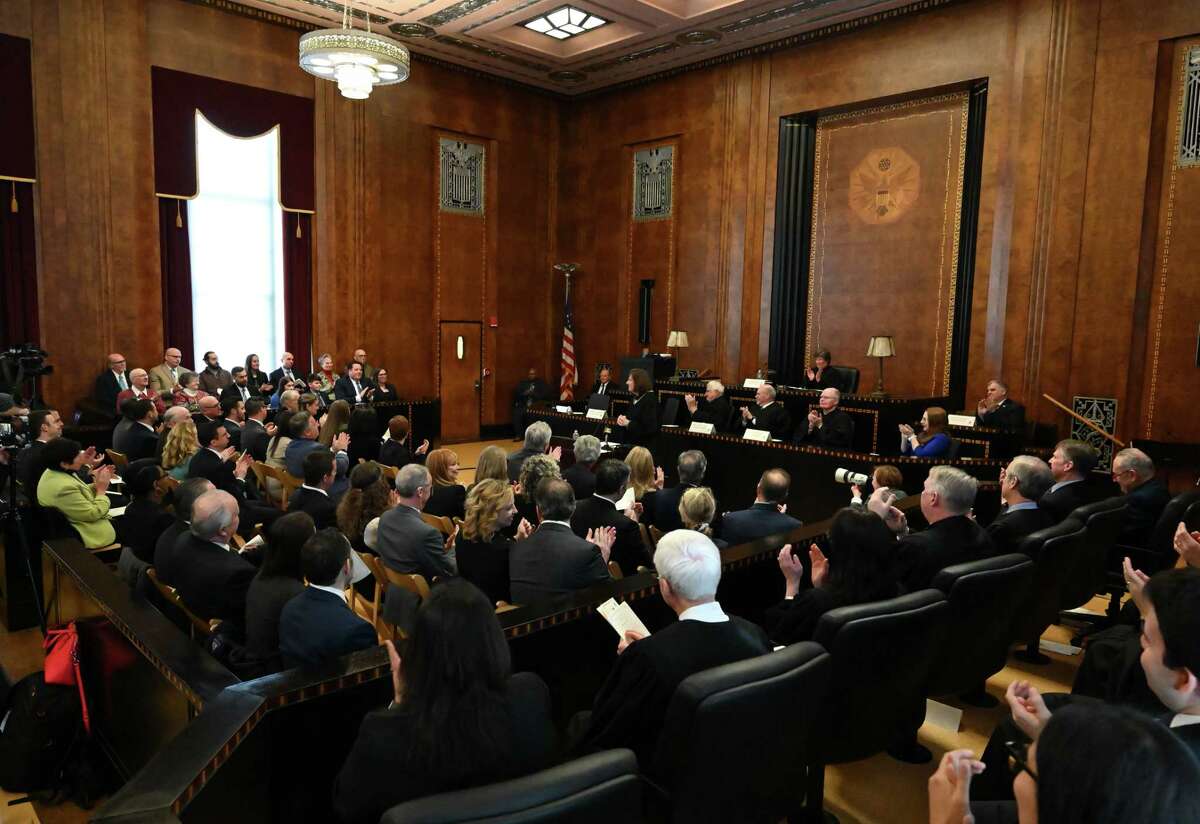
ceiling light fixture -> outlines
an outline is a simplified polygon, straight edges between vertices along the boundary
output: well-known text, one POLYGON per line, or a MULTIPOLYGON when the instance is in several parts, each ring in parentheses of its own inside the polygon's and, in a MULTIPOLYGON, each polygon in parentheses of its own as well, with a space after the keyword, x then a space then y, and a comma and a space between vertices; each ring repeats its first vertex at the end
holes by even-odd
POLYGON ((566 5, 521 24, 523 27, 559 40, 564 40, 581 34, 607 24, 609 21, 572 6, 566 5))
POLYGON ((388 37, 370 31, 370 15, 366 14, 366 30, 353 29, 353 0, 347 0, 343 6, 342 28, 317 30, 303 35, 299 42, 299 62, 302 69, 317 77, 336 81, 342 95, 351 99, 367 99, 375 86, 397 84, 409 78, 410 56, 408 48, 388 37))

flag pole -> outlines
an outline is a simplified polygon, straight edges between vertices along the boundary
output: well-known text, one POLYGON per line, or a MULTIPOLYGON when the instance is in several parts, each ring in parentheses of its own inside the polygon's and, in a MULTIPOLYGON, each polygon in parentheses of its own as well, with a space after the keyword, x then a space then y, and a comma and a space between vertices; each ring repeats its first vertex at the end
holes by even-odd
POLYGON ((560 400, 573 399, 573 390, 568 389, 565 381, 567 377, 563 369, 566 363, 566 358, 570 357, 570 386, 574 387, 578 382, 578 365, 575 358, 574 347, 573 322, 570 309, 571 305, 570 298, 571 278, 580 266, 575 263, 555 263, 553 269, 565 276, 564 314, 563 324, 564 330, 560 369, 560 400))

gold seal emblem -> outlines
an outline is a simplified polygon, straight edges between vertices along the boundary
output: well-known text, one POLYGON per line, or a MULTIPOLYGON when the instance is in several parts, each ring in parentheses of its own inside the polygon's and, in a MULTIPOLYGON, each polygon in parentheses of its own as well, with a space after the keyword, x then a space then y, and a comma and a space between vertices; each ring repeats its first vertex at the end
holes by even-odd
POLYGON ((918 200, 920 189, 920 166, 906 151, 897 147, 871 150, 850 173, 849 201, 850 209, 868 224, 886 224, 897 220, 918 200))

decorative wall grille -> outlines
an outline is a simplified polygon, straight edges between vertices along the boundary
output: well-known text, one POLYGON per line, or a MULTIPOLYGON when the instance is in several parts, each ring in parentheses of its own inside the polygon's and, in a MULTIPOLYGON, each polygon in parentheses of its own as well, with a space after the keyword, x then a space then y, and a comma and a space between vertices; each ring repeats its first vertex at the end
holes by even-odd
MULTIPOLYGON (((1074 412, 1110 434, 1115 433, 1118 400, 1111 398, 1083 396, 1073 396, 1072 408, 1074 412)), ((1096 471, 1108 472, 1111 467, 1113 455, 1113 443, 1082 423, 1072 419, 1070 437, 1088 443, 1100 452, 1096 471)))
POLYGON ((443 211, 482 216, 484 212, 484 183, 485 149, 483 145, 440 137, 440 207, 443 211))
POLYGON ((1200 47, 1194 47, 1189 51, 1185 69, 1184 85, 1180 112, 1179 149, 1177 161, 1180 166, 1200 166, 1200 47))
POLYGON ((634 155, 634 220, 638 221, 667 219, 671 217, 673 206, 673 177, 674 145, 665 145, 637 151, 634 155))

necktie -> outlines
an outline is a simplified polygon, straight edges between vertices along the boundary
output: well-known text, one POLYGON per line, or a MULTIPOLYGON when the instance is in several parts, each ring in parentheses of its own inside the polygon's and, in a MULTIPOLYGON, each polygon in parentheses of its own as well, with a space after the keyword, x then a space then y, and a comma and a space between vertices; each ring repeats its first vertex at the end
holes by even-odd
POLYGON ((356 401, 361 400, 361 390, 358 381, 352 381, 355 393, 355 397, 356 401))
POLYGON ((248 400, 250 395, 249 390, 245 387, 240 387, 240 391, 243 402, 244 401, 248 400))
POLYGON ((601 384, 599 391, 600 394, 605 394, 606 384, 601 384))
POLYGON ((171 376, 173 381, 177 383, 178 379, 177 368, 172 367, 170 370, 171 376))
POLYGON ((119 387, 122 390, 127 390, 128 386, 123 372, 117 375, 119 387))

